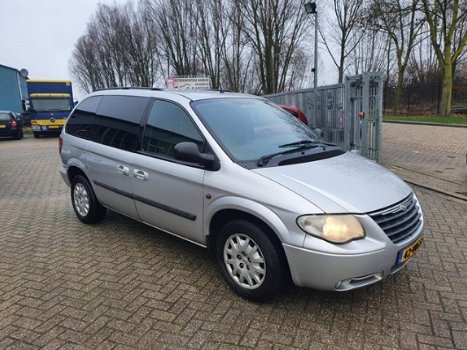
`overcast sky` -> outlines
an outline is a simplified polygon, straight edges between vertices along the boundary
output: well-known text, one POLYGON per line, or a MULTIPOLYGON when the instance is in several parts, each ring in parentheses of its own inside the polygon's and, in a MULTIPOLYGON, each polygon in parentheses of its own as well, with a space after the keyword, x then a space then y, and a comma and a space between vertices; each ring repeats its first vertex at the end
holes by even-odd
MULTIPOLYGON (((98 3, 125 3, 125 0, 0 0, 0 63, 17 69, 26 68, 29 72, 29 77, 35 79, 72 79, 68 65, 75 43, 80 36, 84 34, 88 22, 95 11, 98 3)), ((74 84, 74 93, 79 98, 84 94, 77 89, 77 84, 74 84)))

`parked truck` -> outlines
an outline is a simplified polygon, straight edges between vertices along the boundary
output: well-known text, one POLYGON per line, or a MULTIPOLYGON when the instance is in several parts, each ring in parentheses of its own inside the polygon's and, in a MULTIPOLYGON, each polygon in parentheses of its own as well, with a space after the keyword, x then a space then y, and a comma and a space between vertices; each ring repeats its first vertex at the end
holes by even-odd
POLYGON ((73 108, 72 82, 68 80, 27 80, 28 96, 27 110, 30 112, 29 117, 33 133, 36 138, 41 135, 50 134, 59 134, 61 131, 69 114, 73 108))

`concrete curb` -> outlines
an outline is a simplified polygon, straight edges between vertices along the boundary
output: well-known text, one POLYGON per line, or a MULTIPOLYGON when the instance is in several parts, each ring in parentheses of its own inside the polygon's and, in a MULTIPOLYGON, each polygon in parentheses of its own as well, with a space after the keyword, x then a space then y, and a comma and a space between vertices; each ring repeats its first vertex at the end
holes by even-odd
POLYGON ((428 190, 445 195, 456 199, 461 201, 465 203, 467 203, 467 197, 463 196, 459 194, 445 191, 439 189, 424 185, 418 182, 414 182, 413 180, 408 180, 403 178, 404 181, 408 183, 424 189, 428 190))
POLYGON ((467 128, 467 123, 466 125, 462 124, 447 124, 441 123, 425 122, 405 121, 389 121, 383 120, 383 123, 405 124, 414 125, 422 125, 435 126, 450 127, 454 127, 467 128))
POLYGON ((461 201, 467 204, 467 196, 463 194, 465 189, 464 185, 449 181, 440 179, 433 176, 432 175, 395 165, 382 164, 399 176, 406 182, 413 185, 442 194, 461 201))

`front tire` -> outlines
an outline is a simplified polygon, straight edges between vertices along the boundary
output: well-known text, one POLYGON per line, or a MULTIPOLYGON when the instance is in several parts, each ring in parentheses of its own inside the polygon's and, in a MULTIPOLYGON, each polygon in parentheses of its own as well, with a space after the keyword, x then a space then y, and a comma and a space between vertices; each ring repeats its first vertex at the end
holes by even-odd
POLYGON ((79 220, 86 224, 91 224, 96 223, 102 220, 106 213, 106 208, 99 203, 89 182, 83 175, 77 175, 72 179, 71 194, 71 198, 74 211, 79 220))
POLYGON ((236 220, 228 223, 221 229, 216 241, 216 255, 219 266, 223 276, 227 283, 238 295, 249 300, 261 302, 272 298, 283 292, 287 286, 287 276, 286 265, 281 257, 282 255, 268 235, 262 228, 251 222, 244 220, 236 220))

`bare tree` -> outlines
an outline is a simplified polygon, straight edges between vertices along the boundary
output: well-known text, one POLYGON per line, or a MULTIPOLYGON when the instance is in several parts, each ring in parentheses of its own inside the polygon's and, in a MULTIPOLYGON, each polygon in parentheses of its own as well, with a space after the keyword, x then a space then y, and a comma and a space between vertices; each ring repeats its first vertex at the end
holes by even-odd
POLYGON ((407 67, 407 81, 411 84, 439 84, 441 81, 441 74, 439 64, 433 47, 428 36, 417 44, 414 48, 412 56, 407 67))
POLYGON ((140 3, 139 7, 135 10, 129 2, 126 13, 128 26, 125 35, 125 44, 124 56, 126 60, 125 65, 127 70, 129 83, 133 86, 139 86, 152 87, 156 82, 158 66, 158 62, 156 58, 158 54, 157 45, 156 28, 152 20, 144 8, 144 3, 140 3))
POLYGON ((169 1, 161 0, 145 0, 145 7, 149 12, 158 34, 157 40, 159 53, 164 61, 168 66, 166 74, 171 76, 170 67, 175 75, 183 76, 196 75, 202 70, 200 62, 197 58, 198 38, 197 31, 198 27, 196 22, 198 21, 194 13, 195 8, 190 0, 173 0, 169 1))
POLYGON ((229 25, 227 16, 227 0, 195 0, 195 15, 198 21, 196 21, 198 38, 198 56, 202 64, 205 74, 209 75, 211 80, 211 87, 217 89, 220 84, 220 72, 222 68, 222 60, 228 35, 229 35, 227 28, 229 25))
POLYGON ((69 69, 86 91, 115 86, 151 86, 170 75, 184 76, 201 74, 210 76, 212 88, 222 86, 235 91, 247 91, 253 93, 271 93, 302 87, 307 76, 308 52, 302 47, 306 23, 305 13, 299 0, 173 0, 169 2, 162 0, 140 0, 137 4, 129 2, 125 5, 99 5, 84 34, 76 43, 69 69))
POLYGON ((388 75, 393 65, 393 60, 390 54, 390 42, 386 33, 376 30, 362 28, 358 28, 357 31, 360 30, 364 32, 360 35, 356 35, 358 42, 354 49, 349 56, 349 71, 354 74, 360 74, 364 72, 368 72, 387 71, 388 75))
POLYGON ((154 34, 155 30, 152 26, 152 22, 146 17, 144 11, 135 10, 130 3, 124 6, 114 5, 100 5, 87 27, 86 33, 77 41, 70 63, 70 70, 85 91, 90 91, 101 88, 127 85, 140 86, 152 86, 156 78, 156 64, 155 60, 156 52, 154 34))
POLYGON ((362 19, 366 1, 362 0, 331 0, 331 17, 326 20, 327 25, 321 24, 319 28, 320 35, 331 58, 338 70, 338 82, 342 84, 344 76, 346 60, 354 51, 363 36, 364 31, 360 30, 364 24, 362 19), (335 46, 337 47, 337 53, 333 51, 335 46))
POLYGON ((290 80, 293 76, 290 71, 293 67, 292 60, 302 40, 304 31, 304 12, 301 6, 300 2, 292 0, 238 0, 241 6, 244 23, 243 29, 250 44, 255 54, 261 89, 262 93, 273 93, 284 90, 290 84, 290 80))
POLYGON ((369 22, 371 27, 386 33, 394 46, 397 69, 397 79, 395 97, 395 105, 397 110, 399 108, 406 68, 411 57, 412 51, 420 36, 423 25, 423 19, 420 13, 419 17, 419 6, 420 0, 373 0, 369 13, 369 22))
POLYGON ((450 114, 451 110, 452 92, 454 68, 461 55, 463 55, 467 45, 467 30, 465 30, 465 23, 467 15, 467 0, 422 0, 424 13, 429 27, 431 43, 434 49, 443 75, 442 88, 442 94, 440 108, 440 114, 446 116, 450 114), (459 26, 463 30, 458 30, 459 26))
POLYGON ((228 32, 222 54, 223 66, 222 79, 224 83, 224 87, 232 91, 254 91, 253 85, 253 74, 254 58, 251 53, 251 49, 248 45, 246 35, 243 30, 244 24, 244 20, 242 17, 242 8, 238 1, 229 1, 227 13, 225 21, 229 24, 222 29, 228 32))
POLYGON ((82 89, 86 92, 92 92, 102 86, 99 81, 99 68, 95 58, 92 43, 87 36, 83 36, 78 39, 76 44, 69 64, 70 70, 72 74, 78 82, 82 89))

